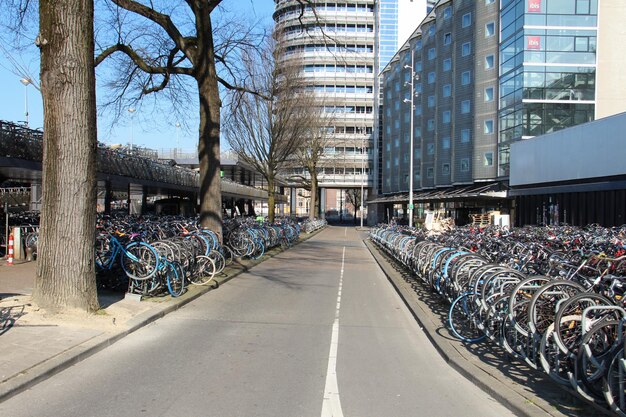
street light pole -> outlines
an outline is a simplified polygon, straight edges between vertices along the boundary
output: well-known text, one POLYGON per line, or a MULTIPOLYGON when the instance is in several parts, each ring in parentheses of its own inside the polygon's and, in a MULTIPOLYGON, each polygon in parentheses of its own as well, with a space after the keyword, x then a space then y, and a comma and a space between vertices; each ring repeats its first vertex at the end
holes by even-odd
POLYGON ((414 83, 416 75, 414 71, 414 52, 411 50, 411 66, 405 65, 404 69, 410 69, 411 73, 410 82, 410 91, 411 95, 410 100, 410 131, 409 135, 410 139, 409 174, 410 175, 409 182, 409 206, 408 210, 409 216, 409 227, 413 227, 413 214, 414 208, 413 199, 414 159, 414 139, 413 135, 414 125, 414 83))
POLYGON ((361 158, 362 162, 361 167, 361 195, 360 210, 361 212, 360 227, 363 228, 363 224, 364 208, 363 206, 364 202, 364 180, 365 176, 364 167, 364 158, 366 154, 365 155, 364 141, 366 134, 366 129, 365 127, 365 132, 363 132, 363 134, 361 146, 361 158))
POLYGON ((29 125, 29 120, 28 101, 28 85, 32 83, 31 79, 29 78, 21 78, 20 81, 25 87, 25 126, 28 127, 29 125))
POLYGON ((131 124, 130 145, 130 149, 132 152, 133 146, 133 121, 134 117, 133 117, 136 110, 136 109, 132 107, 128 109, 128 111, 130 114, 131 124))
POLYGON ((180 146, 179 136, 179 132, 181 125, 181 124, 177 122, 175 125, 176 129, 176 149, 175 156, 178 157, 178 153, 180 146))

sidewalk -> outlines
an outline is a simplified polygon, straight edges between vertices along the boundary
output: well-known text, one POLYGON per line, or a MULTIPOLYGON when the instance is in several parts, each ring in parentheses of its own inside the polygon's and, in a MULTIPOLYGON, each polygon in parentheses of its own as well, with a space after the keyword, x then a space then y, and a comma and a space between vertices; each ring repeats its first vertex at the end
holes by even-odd
POLYGON ((421 281, 417 280, 400 265, 377 249, 371 241, 365 239, 365 244, 435 347, 446 362, 465 377, 513 411, 517 415, 528 417, 551 416, 555 417, 572 416, 596 416, 615 415, 606 410, 589 404, 581 400, 570 391, 561 387, 544 374, 533 370, 524 364, 510 360, 507 353, 488 341, 471 344, 463 343, 451 335, 447 323, 448 307, 439 297, 424 286, 421 281))
MULTIPOLYGON (((50 315, 31 304, 31 296, 35 279, 36 262, 18 263, 9 267, 2 258, 0 262, 0 364, 0 402, 18 393, 90 356, 129 334, 215 289, 211 286, 190 286, 182 296, 175 298, 168 296, 151 298, 140 301, 125 298, 123 293, 100 293, 99 298, 101 309, 95 314, 73 313, 50 315)), ((216 279, 219 285, 223 284, 265 260, 283 251, 279 247, 271 250, 261 260, 238 260, 228 267, 216 279)), ((323 229, 309 234, 301 234, 300 242, 309 239, 323 229)))

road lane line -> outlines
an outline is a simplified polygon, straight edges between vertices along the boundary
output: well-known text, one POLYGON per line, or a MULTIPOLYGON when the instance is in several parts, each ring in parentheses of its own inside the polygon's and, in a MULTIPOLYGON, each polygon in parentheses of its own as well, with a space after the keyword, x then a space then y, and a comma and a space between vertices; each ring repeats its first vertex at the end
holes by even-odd
POLYGON ((343 249, 341 269, 334 324, 333 323, 329 357, 324 394, 321 417, 343 417, 338 387, 336 367, 338 346, 339 330, 339 318, 344 271, 345 259, 345 252, 346 248, 344 245, 343 249))

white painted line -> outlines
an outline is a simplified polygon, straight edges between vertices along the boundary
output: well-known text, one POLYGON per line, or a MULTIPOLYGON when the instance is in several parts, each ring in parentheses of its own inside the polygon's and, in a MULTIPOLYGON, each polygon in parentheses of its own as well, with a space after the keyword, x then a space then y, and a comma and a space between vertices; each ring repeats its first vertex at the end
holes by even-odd
POLYGON ((327 372, 322 408, 321 417, 343 417, 338 387, 336 367, 338 346, 339 330, 339 316, 344 272, 345 258, 345 245, 343 248, 342 261, 338 292, 335 319, 333 324, 327 372))

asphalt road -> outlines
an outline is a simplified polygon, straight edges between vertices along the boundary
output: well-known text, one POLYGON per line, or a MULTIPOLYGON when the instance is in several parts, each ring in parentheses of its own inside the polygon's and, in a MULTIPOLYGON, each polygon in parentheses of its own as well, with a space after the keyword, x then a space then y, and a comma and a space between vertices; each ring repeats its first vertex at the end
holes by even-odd
POLYGON ((435 351, 352 228, 330 227, 315 237, 269 260, 175 312, 134 333, 95 355, 1 404, 0 416, 62 416, 66 417, 111 416, 246 416, 384 417, 389 416, 512 416, 510 412, 449 367, 435 351))

